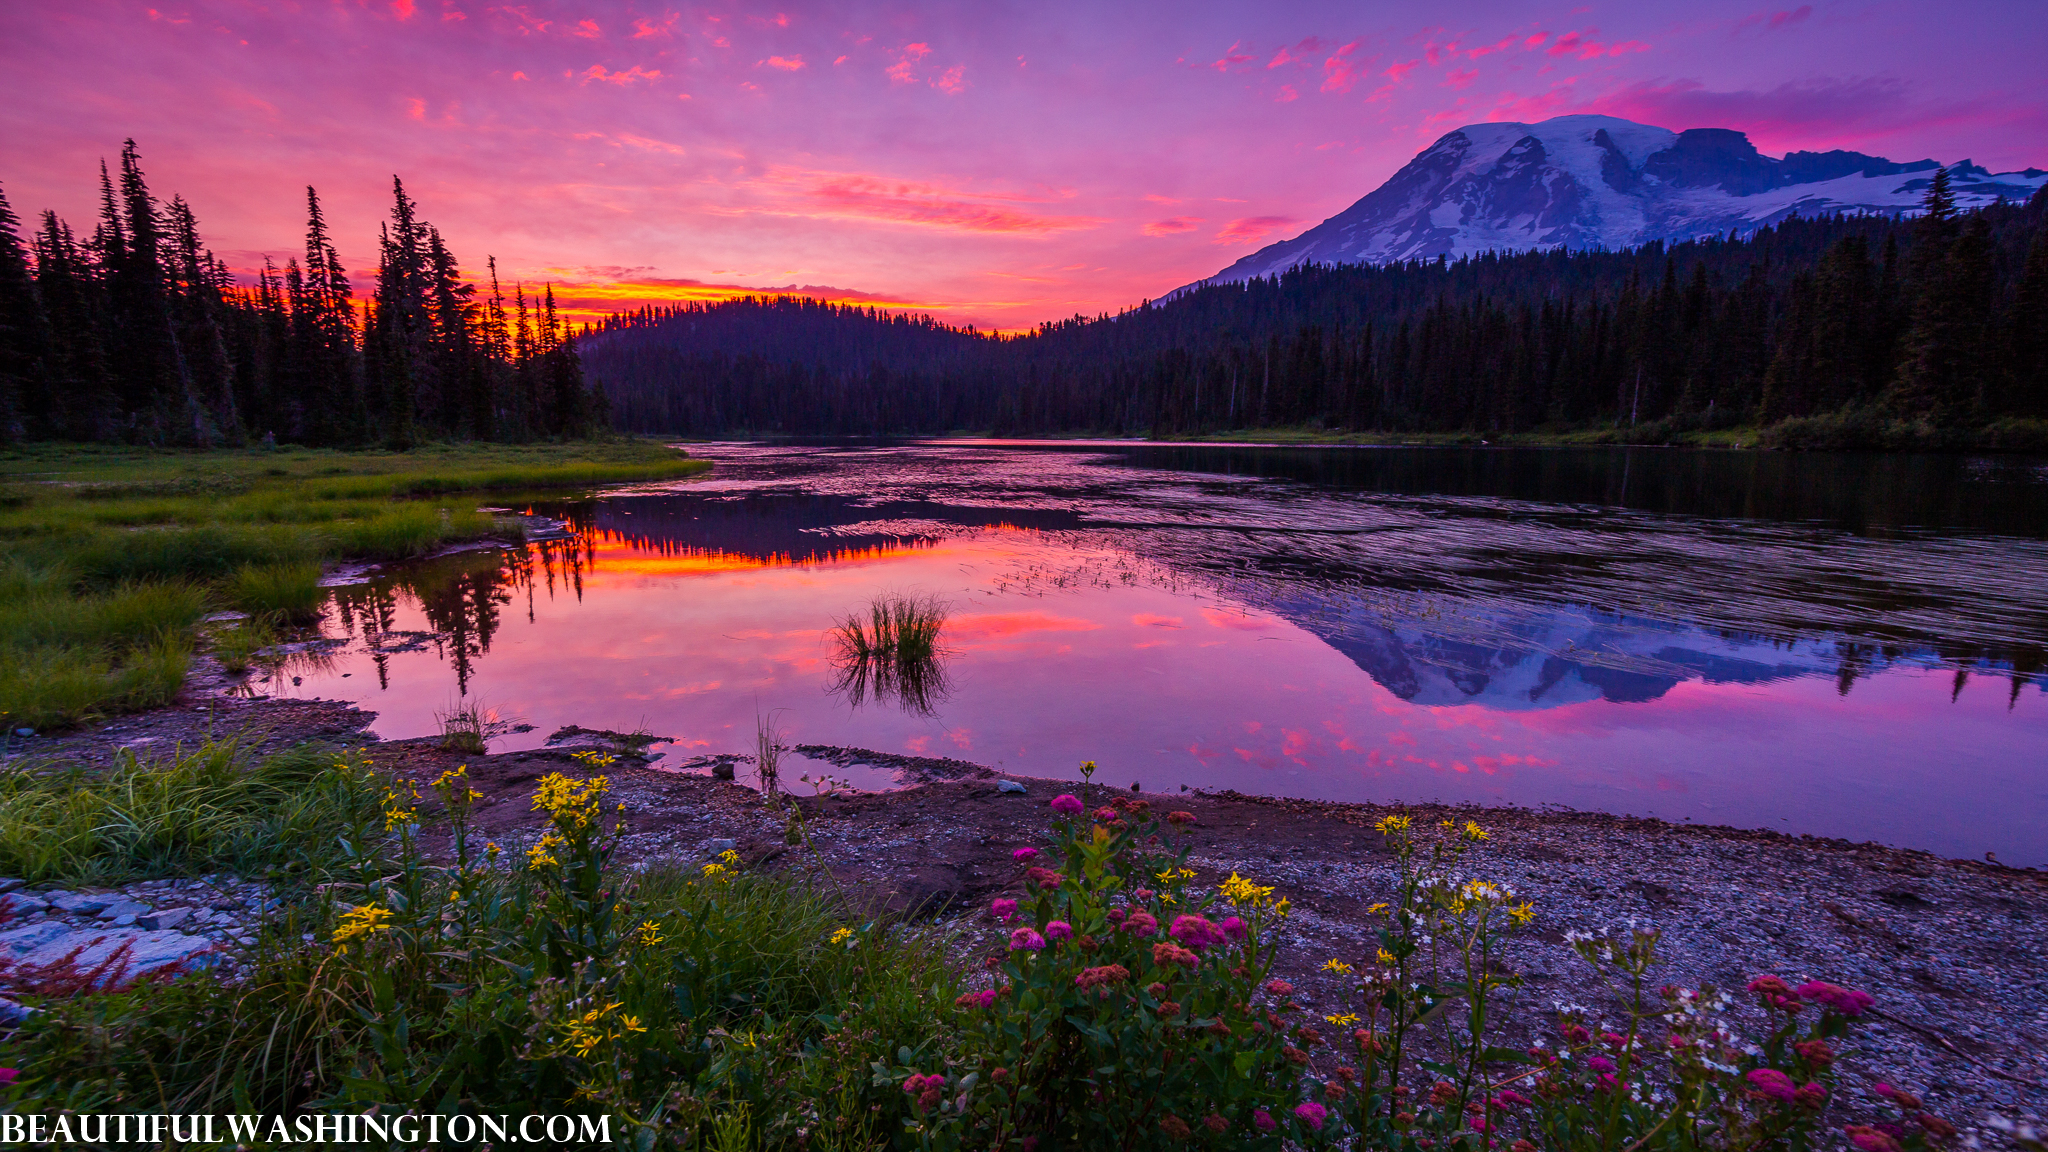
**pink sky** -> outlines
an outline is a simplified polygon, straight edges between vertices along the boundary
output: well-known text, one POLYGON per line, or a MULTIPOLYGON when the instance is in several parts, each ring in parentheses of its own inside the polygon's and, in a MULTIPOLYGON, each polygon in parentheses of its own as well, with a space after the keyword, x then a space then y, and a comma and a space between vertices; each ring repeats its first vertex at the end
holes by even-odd
POLYGON ((210 244, 238 269, 301 250, 304 184, 320 188, 349 268, 363 274, 396 172, 473 273, 494 253, 507 278, 555 280, 582 310, 717 293, 702 286, 799 287, 1005 328, 1125 307, 1207 274, 1342 210, 1444 132, 1466 123, 1598 111, 1671 127, 1742 128, 1764 150, 1848 148, 1904 159, 1974 160, 1996 170, 2048 163, 2048 23, 2039 0, 1827 0, 1793 4, 1684 2, 1199 5, 1192 3, 710 6, 438 0, 74 3, 16 8, 0 41, 0 185, 24 218, 51 207, 85 230, 95 213, 97 163, 135 136, 154 190, 191 200, 210 244))

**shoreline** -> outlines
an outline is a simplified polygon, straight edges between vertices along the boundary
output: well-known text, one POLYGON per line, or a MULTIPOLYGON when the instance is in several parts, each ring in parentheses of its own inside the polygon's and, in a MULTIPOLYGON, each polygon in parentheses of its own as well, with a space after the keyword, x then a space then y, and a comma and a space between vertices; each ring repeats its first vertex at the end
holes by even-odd
MULTIPOLYGON (((1884 1078, 1927 1096, 1929 1106, 1998 1147, 2004 1138, 1984 1125, 1991 1110, 2040 1116, 2048 1101, 2048 872, 1871 843, 1593 812, 1434 804, 1363 804, 1196 791, 1142 794, 1158 808, 1193 813, 1189 862, 1207 887, 1236 872, 1293 898, 1277 968, 1315 1012, 1347 1011, 1344 989, 1320 965, 1332 957, 1357 963, 1373 948, 1371 905, 1387 893, 1387 855, 1371 823, 1399 810, 1423 824, 1476 819, 1490 837, 1467 861, 1474 876, 1503 883, 1536 905, 1536 920, 1501 955, 1523 978, 1524 1018, 1540 1020, 1551 1002, 1614 1006, 1613 998, 1564 945, 1565 932, 1643 925, 1661 929, 1659 980, 1736 989, 1757 974, 1823 979, 1872 991, 1880 1014, 1862 1051, 1847 1055, 1843 1091, 1884 1078)), ((1074 781, 1004 776, 964 761, 922 761, 853 749, 806 747, 803 754, 895 766, 909 783, 898 791, 793 797, 806 835, 792 847, 787 814, 750 784, 656 768, 624 755, 606 770, 630 823, 620 854, 629 867, 693 867, 730 848, 753 869, 804 868, 880 914, 929 920, 951 936, 954 958, 966 968, 1001 942, 1002 929, 984 914, 989 899, 1021 888, 1021 869, 1009 854, 1042 834, 1052 796, 1081 790, 1074 781), (1023 785, 1023 794, 998 788, 998 778, 1023 785)), ((460 764, 484 796, 476 812, 481 831, 512 849, 527 847, 541 828, 530 797, 543 774, 590 775, 571 755, 591 743, 473 756, 441 750, 434 738, 382 741, 367 731, 375 716, 342 702, 251 700, 212 695, 196 681, 183 704, 33 741, 32 753, 104 765, 120 747, 138 752, 241 731, 262 751, 313 738, 362 746, 379 767, 421 784, 460 764)), ((1129 790, 1092 785, 1083 798, 1094 804, 1129 790)))

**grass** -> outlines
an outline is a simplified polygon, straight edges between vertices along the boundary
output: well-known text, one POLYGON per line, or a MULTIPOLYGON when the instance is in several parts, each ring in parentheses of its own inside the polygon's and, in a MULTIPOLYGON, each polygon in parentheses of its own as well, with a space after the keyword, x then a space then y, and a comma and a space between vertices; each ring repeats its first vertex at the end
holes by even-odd
POLYGON ((856 708, 870 696, 879 702, 893 697, 913 713, 930 714, 947 693, 948 685, 943 665, 944 651, 939 640, 949 612, 945 603, 935 596, 884 594, 874 598, 863 613, 850 613, 833 630, 839 673, 836 689, 845 693, 856 708))
MULTIPOLYGON (((290 449, 185 453, 104 446, 30 445, 0 453, 0 715, 10 726, 55 727, 165 703, 175 697, 198 622, 210 607, 235 607, 278 627, 309 624, 326 598, 318 583, 323 564, 336 560, 403 560, 453 545, 515 534, 464 494, 543 491, 689 476, 710 467, 651 441, 619 440, 555 445, 440 445, 405 453, 290 449)), ((257 645, 247 632, 219 637, 244 671, 257 645)))
POLYGON ((488 753, 487 741, 492 737, 502 734, 518 721, 503 719, 479 697, 462 701, 445 710, 436 710, 435 717, 441 732, 441 748, 469 755, 484 755, 488 753))
POLYGON ((19 767, 0 775, 0 873, 29 880, 106 885, 144 877, 198 874, 223 868, 251 876, 302 870, 332 854, 337 814, 353 805, 375 806, 382 792, 366 783, 367 775, 338 770, 334 755, 307 748, 261 759, 250 756, 238 740, 225 738, 150 761, 125 751, 112 769, 96 775, 77 768, 36 771, 19 767))

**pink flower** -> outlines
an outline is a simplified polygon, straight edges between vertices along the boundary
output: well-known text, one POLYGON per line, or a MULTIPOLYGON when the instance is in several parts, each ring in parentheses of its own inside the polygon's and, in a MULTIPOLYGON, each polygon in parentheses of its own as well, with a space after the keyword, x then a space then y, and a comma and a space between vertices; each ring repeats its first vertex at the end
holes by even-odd
POLYGON ((1531 1100, 1512 1089, 1503 1089, 1495 1096, 1494 1105, 1500 1108, 1506 1108, 1516 1106, 1526 1106, 1532 1104, 1531 1100))
POLYGON ((1313 1128, 1319 1131, 1323 1127, 1328 1111, 1320 1104, 1313 1102, 1303 1102, 1294 1109, 1294 1114, 1313 1128))
POLYGON ((956 1007, 978 1007, 986 1010, 993 1004, 997 997, 997 992, 991 989, 963 994, 956 999, 956 1007))
POLYGON ((1492 1126, 1488 1124, 1482 1115, 1474 1115, 1469 1118, 1468 1124, 1471 1129, 1482 1134, 1492 1130, 1492 1126))
POLYGON ((1118 983, 1128 979, 1130 975, 1127 969, 1120 965, 1111 965, 1085 969, 1075 977, 1075 984, 1084 989, 1112 983, 1118 983))
POLYGON ((1024 847, 1013 850, 1013 859, 1020 862, 1028 861, 1034 859, 1041 854, 1040 849, 1033 847, 1024 847))
POLYGON ((1060 887, 1064 878, 1061 874, 1039 866, 1033 866, 1027 870, 1027 879, 1046 889, 1056 889, 1060 887))
POLYGON ((1219 927, 1227 938, 1231 940, 1241 940, 1247 935, 1248 929, 1243 920, 1236 916, 1230 916, 1221 921, 1219 927))
POLYGON ((14 1082, 19 1077, 19 1070, 14 1068, 0 1068, 0 1084, 6 1084, 14 1082))
POLYGON ((1169 931, 1170 935, 1191 950, 1198 952, 1209 946, 1222 943, 1225 939, 1222 929, 1202 916, 1187 913, 1176 918, 1169 931))
POLYGON ((1874 1003, 1874 997, 1863 991, 1844 988, 1817 980, 1806 983, 1795 990, 1800 997, 1819 1003, 1845 1017, 1855 1017, 1860 1015, 1874 1003))
POLYGON ((1154 897, 1154 892, 1147 888, 1139 888, 1134 891, 1133 895, 1136 900, 1143 901, 1149 901, 1154 897))
POLYGON ((1616 1065, 1605 1057, 1601 1056, 1594 1056, 1588 1060, 1588 1064, 1595 1072, 1608 1073, 1615 1071, 1616 1065))
POLYGON ((1845 1128, 1845 1133, 1849 1138, 1851 1144, 1862 1152, 1900 1152, 1901 1145, 1891 1135, 1874 1127, 1859 1125, 1852 1125, 1845 1128))
POLYGON ((1618 1086, 1618 1080, 1616 1076, 1610 1073, 1599 1075, 1596 1086, 1600 1091, 1614 1091, 1618 1086))
POLYGON ((1106 824, 1119 819, 1120 815, 1114 808, 1104 806, 1097 809, 1092 816, 1095 821, 1106 824))
POLYGON ((1265 990, 1272 995, 1284 997, 1292 994, 1294 986, 1284 980, 1272 979, 1265 984, 1265 990))
POLYGON ((1262 1108, 1253 1110, 1252 1123, 1260 1132, 1271 1132, 1278 1126, 1268 1111, 1262 1108))
POLYGON ((1795 1099, 1797 1092, 1795 1084, 1785 1073, 1774 1069, 1760 1068, 1747 1073, 1746 1077, 1760 1094, 1780 1101, 1789 1102, 1795 1099))
POLYGON ((1066 922, 1059 920, 1051 920, 1045 926, 1044 933, 1047 938, 1054 940, 1067 940, 1073 935, 1072 926, 1066 922))
POLYGON ((993 901, 990 907, 991 913, 1001 922, 1006 923, 1014 917, 1017 911, 1018 903, 1015 899, 1007 898, 1001 898, 993 901))
POLYGON ((1028 927, 1020 927, 1013 931, 1009 946, 1011 950, 1025 950, 1036 951, 1046 948, 1046 940, 1040 933, 1028 927))
POLYGON ((1078 798, 1071 794, 1063 794, 1051 800, 1050 805, 1056 812, 1069 816, 1077 814, 1084 810, 1084 805, 1078 798))
POLYGON ((1143 937, 1155 934, 1158 929, 1157 920, 1150 914, 1142 911, 1131 913, 1121 926, 1119 930, 1143 937))

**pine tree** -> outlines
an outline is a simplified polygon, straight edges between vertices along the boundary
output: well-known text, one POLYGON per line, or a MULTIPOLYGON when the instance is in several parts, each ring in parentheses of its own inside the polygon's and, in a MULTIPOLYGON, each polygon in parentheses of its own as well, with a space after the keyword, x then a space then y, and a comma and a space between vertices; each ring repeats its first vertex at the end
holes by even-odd
POLYGON ((50 387, 46 364, 51 336, 46 316, 31 273, 27 252, 18 232, 19 220, 0 191, 0 443, 18 441, 29 433, 25 401, 32 390, 50 387))
POLYGON ((2031 245, 2006 324, 2006 389, 1996 408, 2004 414, 2048 420, 2048 228, 2039 228, 2031 245))

